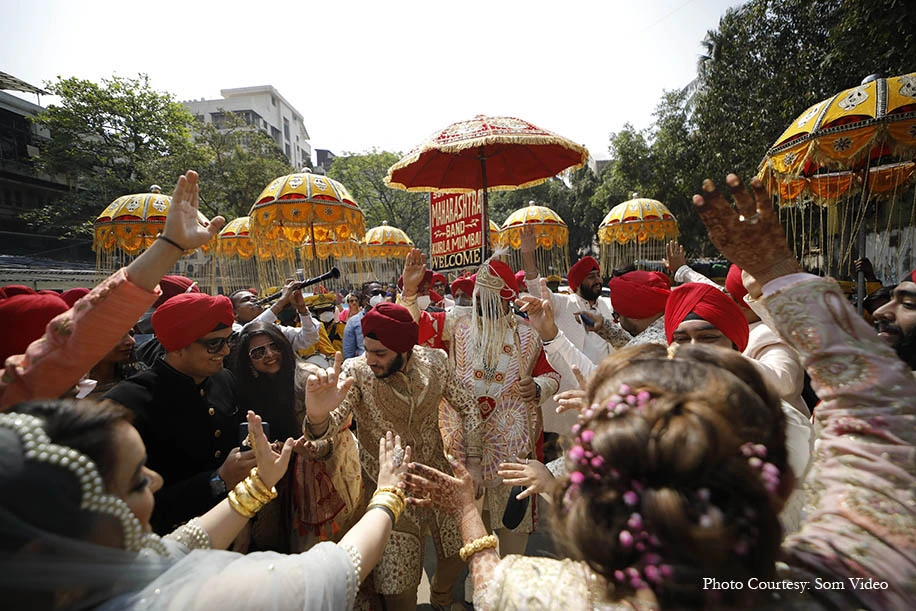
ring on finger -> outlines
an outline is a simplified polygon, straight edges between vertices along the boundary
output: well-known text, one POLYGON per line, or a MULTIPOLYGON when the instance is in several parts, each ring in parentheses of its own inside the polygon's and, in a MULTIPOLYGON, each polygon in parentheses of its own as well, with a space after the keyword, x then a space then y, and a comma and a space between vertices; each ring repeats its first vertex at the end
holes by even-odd
POLYGON ((752 216, 746 217, 743 215, 739 215, 739 221, 743 223, 752 224, 757 224, 760 220, 760 212, 755 212, 752 216))
POLYGON ((398 446, 393 449, 392 463, 395 468, 400 467, 403 463, 405 452, 403 448, 398 446))

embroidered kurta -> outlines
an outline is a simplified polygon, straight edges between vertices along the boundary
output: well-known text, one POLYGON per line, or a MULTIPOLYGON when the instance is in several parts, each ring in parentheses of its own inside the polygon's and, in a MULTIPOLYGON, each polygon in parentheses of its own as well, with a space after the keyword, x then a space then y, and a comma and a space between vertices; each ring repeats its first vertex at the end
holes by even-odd
MULTIPOLYGON (((503 528, 501 520, 512 487, 502 484, 497 472, 501 462, 515 462, 520 457, 538 458, 533 449, 544 427, 539 421, 540 405, 536 402, 525 402, 518 391, 519 380, 530 375, 541 388, 541 401, 553 395, 559 385, 559 374, 549 365, 538 335, 523 318, 512 315, 511 326, 504 334, 499 360, 490 371, 484 366, 482 356, 475 351, 471 343, 471 320, 469 316, 456 319, 452 334, 452 351, 456 373, 468 388, 473 389, 482 420, 482 472, 487 491, 487 498, 491 528, 503 528)), ((529 532, 533 529, 531 504, 524 520, 517 528, 523 532, 529 532)), ((443 422, 443 433, 447 438, 457 423, 443 422)))
MULTIPOLYGON (((412 446, 413 460, 450 473, 439 425, 440 411, 452 411, 458 415, 463 425, 458 443, 466 444, 470 456, 481 456, 480 418, 476 402, 466 386, 455 373, 444 351, 417 346, 413 350, 405 370, 382 379, 377 378, 368 365, 364 356, 345 361, 342 374, 356 381, 339 407, 331 412, 329 431, 336 431, 351 413, 355 415, 364 486, 364 499, 367 503, 377 485, 379 440, 388 430, 400 435, 403 444, 412 446)), ((456 523, 452 517, 434 510, 408 506, 395 527, 381 560, 374 572, 377 592, 384 594, 397 594, 416 587, 420 581, 423 538, 427 532, 432 535, 439 557, 456 555, 462 543, 456 523)))

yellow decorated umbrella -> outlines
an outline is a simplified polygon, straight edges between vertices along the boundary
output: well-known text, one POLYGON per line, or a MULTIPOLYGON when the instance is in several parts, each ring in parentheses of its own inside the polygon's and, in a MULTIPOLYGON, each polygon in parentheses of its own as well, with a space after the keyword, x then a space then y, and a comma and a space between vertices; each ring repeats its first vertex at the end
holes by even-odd
POLYGON ((318 242, 313 246, 310 240, 306 240, 300 250, 300 255, 306 270, 306 275, 310 277, 317 277, 327 272, 333 267, 337 267, 341 273, 338 278, 325 281, 322 286, 329 289, 344 290, 350 285, 357 284, 367 279, 371 269, 365 260, 364 245, 354 237, 347 240, 328 242, 318 242))
POLYGON ((516 270, 524 268, 520 253, 522 230, 529 227, 534 230, 537 241, 535 256, 540 273, 545 276, 553 274, 565 274, 568 268, 568 241, 569 233, 568 226, 558 214, 548 207, 536 205, 532 200, 527 207, 514 211, 501 226, 499 234, 500 247, 513 249, 510 256, 510 265, 516 270))
POLYGON ((218 235, 215 250, 220 279, 224 293, 229 294, 239 289, 258 286, 258 278, 254 243, 250 236, 250 217, 244 215, 229 222, 218 235))
POLYGON ((321 243, 344 243, 352 239, 361 239, 365 233, 365 221, 363 212, 344 185, 328 177, 303 171, 274 179, 258 197, 250 211, 250 229, 263 282, 282 285, 286 278, 292 276, 297 268, 307 268, 306 262, 296 258, 304 244, 310 244, 311 259, 319 259, 317 245, 321 243))
POLYGON ((368 230, 362 242, 364 258, 371 267, 376 279, 382 282, 393 282, 400 276, 407 253, 414 247, 414 243, 402 229, 389 225, 387 221, 383 221, 381 225, 368 230))
POLYGON ((666 206, 657 200, 645 198, 635 198, 617 205, 606 215, 599 226, 598 237, 601 250, 601 265, 603 275, 609 276, 614 269, 634 264, 639 268, 654 267, 648 261, 658 261, 664 257, 666 241, 679 236, 679 227, 676 219, 666 206))
POLYGON ((760 176, 780 204, 784 225, 790 229, 797 254, 809 268, 817 268, 830 275, 846 276, 852 273, 853 259, 868 255, 880 277, 895 278, 915 263, 901 255, 914 250, 913 227, 916 223, 916 201, 901 201, 916 172, 916 78, 915 73, 888 78, 867 78, 861 85, 843 91, 810 107, 791 123, 767 153, 761 165, 760 176), (873 215, 875 234, 867 241, 864 228, 868 214, 873 215), (896 253, 892 253, 891 242, 897 242, 896 253), (888 205, 878 207, 878 201, 888 201, 888 205), (866 242, 875 247, 866 253, 866 242))
MULTIPOLYGON (((119 197, 109 204, 96 219, 94 223, 93 249, 97 256, 97 266, 101 269, 113 269, 124 265, 149 247, 164 227, 171 201, 170 196, 162 194, 159 185, 151 185, 149 193, 133 194, 119 197)), ((199 220, 203 224, 208 223, 208 219, 198 211, 199 220)), ((199 249, 205 252, 209 250, 210 244, 206 244, 199 249)))

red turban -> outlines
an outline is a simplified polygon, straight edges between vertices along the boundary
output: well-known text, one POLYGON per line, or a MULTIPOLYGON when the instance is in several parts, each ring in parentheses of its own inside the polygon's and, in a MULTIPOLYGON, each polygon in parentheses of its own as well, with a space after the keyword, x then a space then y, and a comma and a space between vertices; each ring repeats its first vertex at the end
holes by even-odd
POLYGON ((362 316, 361 325, 364 337, 372 337, 378 340, 388 349, 398 353, 407 353, 418 343, 419 326, 413 319, 407 308, 398 304, 384 302, 377 305, 368 311, 362 316))
POLYGON ((475 284, 475 276, 471 276, 467 277, 459 277, 451 283, 451 294, 455 296, 460 292, 462 292, 469 296, 471 296, 473 292, 475 284))
POLYGON ((744 351, 747 345, 749 336, 749 327, 743 312, 730 297, 713 285, 701 283, 687 283, 674 289, 669 296, 665 310, 665 330, 668 343, 672 343, 673 333, 689 314, 693 313, 713 325, 734 343, 740 351, 744 351))
POLYGON ((747 291, 742 282, 742 270, 737 266, 732 264, 729 269, 726 279, 725 286, 728 292, 737 304, 744 309, 749 309, 743 298, 747 295, 747 291))
POLYGON ((169 299, 153 312, 151 320, 155 334, 167 352, 179 350, 188 346, 196 340, 215 330, 221 325, 231 327, 234 321, 233 307, 229 298, 222 295, 214 297, 203 293, 182 293, 169 299))
POLYGON ((190 279, 186 277, 177 275, 164 275, 159 283, 161 294, 153 304, 153 309, 157 308, 168 300, 176 296, 187 292, 196 293, 200 292, 196 284, 190 279))
MULTIPOLYGON (((417 288, 420 293, 424 290, 424 287, 428 289, 429 286, 431 286, 433 277, 433 272, 427 269, 422 280, 417 288)), ((397 282, 397 286, 399 290, 403 291, 404 286, 403 283, 403 276, 399 276, 397 282)))
POLYGON ((586 256, 581 259, 571 267, 568 273, 568 284, 571 291, 575 292, 586 276, 594 270, 601 270, 597 260, 590 256, 586 256))
POLYGON ((608 284, 611 291, 612 308, 622 316, 634 319, 644 319, 664 312, 670 291, 670 281, 667 275, 661 272, 633 271, 622 275, 613 277, 608 284))
POLYGON ((89 289, 79 287, 66 290, 60 296, 68 305, 71 309, 77 301, 89 293, 89 289))
POLYGON ((36 291, 29 287, 22 285, 8 285, 1 288, 4 297, 9 298, 19 295, 32 295, 36 294, 36 291))
POLYGON ((519 291, 528 291, 526 279, 526 273, 523 269, 515 273, 516 284, 519 291))
POLYGON ((440 273, 433 273, 432 275, 430 284, 432 285, 438 283, 436 282, 441 282, 443 285, 448 286, 448 282, 446 277, 440 273))
POLYGON ((429 295, 430 299, 430 303, 434 305, 438 304, 445 299, 439 294, 431 289, 430 288, 429 295))
POLYGON ((0 301, 0 366, 10 356, 24 353, 32 342, 42 337, 48 324, 53 318, 69 309, 68 305, 57 295, 35 294, 25 294, 21 293, 0 301))

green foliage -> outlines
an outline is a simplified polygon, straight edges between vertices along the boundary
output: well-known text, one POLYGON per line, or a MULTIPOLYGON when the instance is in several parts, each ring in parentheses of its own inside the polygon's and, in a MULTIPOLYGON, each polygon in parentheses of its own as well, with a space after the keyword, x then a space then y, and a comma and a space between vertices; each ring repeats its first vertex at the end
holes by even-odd
POLYGON ((152 183, 167 184, 197 158, 187 127, 193 117, 170 94, 152 89, 147 76, 140 74, 138 78, 114 77, 102 80, 101 84, 77 78, 60 78, 46 87, 61 99, 60 104, 53 105, 35 119, 37 123, 50 131, 52 138, 43 148, 39 160, 40 167, 46 172, 64 176, 74 188, 59 202, 27 213, 26 219, 38 232, 72 236, 91 234, 91 222, 104 207, 119 195, 146 191, 152 183))
POLYGON ((194 139, 198 149, 198 153, 205 162, 199 166, 202 205, 210 216, 222 213, 228 220, 248 214, 257 197, 273 179, 295 171, 275 141, 262 131, 250 128, 242 117, 230 112, 224 111, 219 125, 197 121, 194 125, 194 139))
POLYGON ((401 154, 373 149, 360 154, 346 153, 335 158, 328 172, 328 176, 340 182, 349 190, 365 213, 367 228, 381 225, 383 221, 406 232, 420 250, 429 251, 429 195, 425 193, 408 192, 387 187, 383 182, 389 167, 400 159, 401 154))
POLYGON ((606 211, 635 192, 664 202, 678 219, 684 243, 692 256, 716 254, 689 200, 707 176, 721 182, 730 170, 745 178, 756 174, 766 152, 794 118, 811 105, 859 82, 872 72, 891 77, 916 70, 916 34, 910 24, 916 23, 916 3, 897 0, 753 0, 738 8, 727 10, 715 30, 709 30, 700 44, 697 77, 681 91, 667 91, 657 108, 655 124, 641 133, 628 126, 610 137, 611 162, 602 175, 592 201, 606 211))

